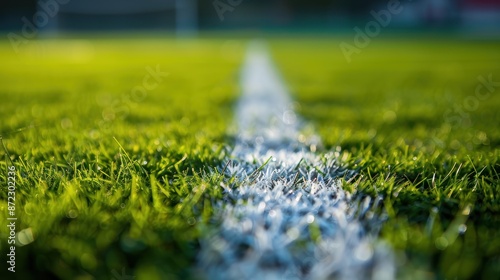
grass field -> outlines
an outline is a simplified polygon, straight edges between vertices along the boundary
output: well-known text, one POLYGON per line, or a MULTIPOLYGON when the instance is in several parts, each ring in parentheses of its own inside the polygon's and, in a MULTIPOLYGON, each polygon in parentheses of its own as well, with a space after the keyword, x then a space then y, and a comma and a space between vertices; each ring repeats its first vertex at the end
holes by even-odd
MULTIPOLYGON (((7 186, 7 167, 13 164, 16 169, 16 230, 31 229, 35 242, 16 248, 16 275, 19 279, 30 276, 51 276, 66 279, 116 279, 124 273, 140 279, 183 279, 191 277, 198 246, 197 239, 212 227, 213 202, 221 198, 221 175, 213 171, 228 157, 234 136, 229 133, 238 94, 238 72, 242 61, 245 41, 218 39, 185 40, 137 38, 45 41, 16 55, 7 41, 0 42, 0 120, 0 133, 11 157, 0 160, 0 181, 7 186)), ((500 84, 500 42, 459 41, 454 39, 376 39, 348 64, 339 49, 340 39, 270 39, 269 44, 274 58, 297 103, 296 108, 321 136, 326 150, 335 150, 343 163, 360 173, 352 181, 343 183, 346 189, 361 196, 385 196, 380 211, 389 216, 380 237, 395 247, 400 278, 420 278, 463 279, 477 277, 491 279, 500 274, 500 149, 500 84), (477 95, 478 77, 488 78, 489 74, 496 83, 490 93, 486 87, 477 95), (464 107, 462 114, 446 111, 456 104, 464 107)), ((8 215, 6 190, 0 193, 0 219, 5 222, 8 215)), ((2 225, 1 260, 5 264, 8 229, 2 225)))
POLYGON ((500 43, 464 41, 453 39, 378 39, 359 54, 354 55, 351 64, 347 63, 338 46, 341 40, 284 41, 273 43, 274 56, 298 104, 299 113, 316 125, 327 149, 343 148, 339 156, 351 168, 360 172, 353 184, 345 184, 347 188, 365 195, 381 195, 385 197, 383 209, 389 217, 381 235, 401 252, 396 256, 401 269, 400 277, 455 279, 493 279, 500 275, 500 130, 500 43), (481 83, 477 77, 491 78, 496 84, 489 93, 484 87, 476 95, 476 89, 481 83), (462 111, 454 111, 457 104, 462 111))
MULTIPOLYGON (((224 41, 176 42, 169 40, 123 40, 67 41, 48 42, 16 57, 6 41, 0 47, 1 73, 1 132, 15 167, 17 183, 16 200, 17 230, 31 228, 36 242, 17 249, 17 278, 39 275, 54 276, 64 279, 113 279, 125 272, 140 279, 185 278, 196 254, 195 244, 203 224, 211 215, 211 200, 220 196, 220 190, 214 187, 221 178, 209 172, 210 168, 217 167, 225 156, 228 146, 226 132, 233 113, 232 104, 237 95, 237 76, 242 54, 237 48, 225 48, 224 41), (159 77, 143 81, 150 67, 156 70, 158 64, 161 72, 159 77), (144 91, 133 91, 137 86, 152 89, 144 91)), ((6 221, 7 214, 6 191, 1 191, 0 219, 6 221)), ((2 253, 7 251, 7 228, 2 226, 2 253)), ((3 156, 0 170, 5 170, 11 163, 3 156)), ((1 181, 6 183, 6 172, 1 172, 1 181)), ((7 273, 2 266, 2 276, 7 273)))

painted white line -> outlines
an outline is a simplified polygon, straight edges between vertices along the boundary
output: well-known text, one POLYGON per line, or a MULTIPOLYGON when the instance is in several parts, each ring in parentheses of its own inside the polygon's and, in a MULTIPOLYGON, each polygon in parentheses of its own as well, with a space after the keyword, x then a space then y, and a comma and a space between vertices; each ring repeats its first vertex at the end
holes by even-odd
MULTIPOLYGON (((332 154, 319 156, 314 153, 314 142, 306 144, 298 140, 304 138, 300 133, 301 122, 290 107, 291 101, 285 87, 273 66, 264 46, 254 42, 249 48, 241 79, 243 93, 237 108, 237 120, 239 128, 239 136, 232 155, 232 159, 223 169, 229 179, 223 186, 226 198, 219 206, 218 218, 221 223, 217 230, 201 241, 202 247, 199 256, 200 268, 205 278, 212 279, 393 279, 395 268, 391 251, 387 247, 375 244, 373 236, 367 232, 355 213, 367 212, 372 204, 368 199, 359 208, 341 188, 339 179, 350 172, 339 168, 332 154)), ((371 223, 375 228, 380 219, 372 217, 363 222, 371 223)))

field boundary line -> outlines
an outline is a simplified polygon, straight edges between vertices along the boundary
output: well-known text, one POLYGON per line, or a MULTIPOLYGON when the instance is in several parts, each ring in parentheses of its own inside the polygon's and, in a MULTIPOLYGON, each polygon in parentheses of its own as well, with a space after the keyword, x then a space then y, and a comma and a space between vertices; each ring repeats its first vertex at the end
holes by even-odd
POLYGON ((374 215, 361 221, 357 218, 379 204, 382 199, 368 199, 357 205, 349 194, 342 189, 341 178, 351 177, 353 172, 340 167, 333 153, 319 155, 314 152, 321 141, 314 135, 308 137, 300 133, 304 122, 295 114, 288 91, 271 61, 267 48, 263 42, 250 42, 241 74, 242 93, 236 108, 236 119, 238 134, 231 157, 220 169, 228 179, 221 186, 224 190, 224 199, 216 204, 216 220, 220 222, 217 229, 201 240, 201 251, 199 255, 199 270, 203 277, 210 279, 327 279, 333 277, 340 279, 392 279, 396 276, 392 251, 384 244, 376 241, 375 235, 365 229, 365 224, 370 222, 370 228, 378 228, 383 221, 374 215))

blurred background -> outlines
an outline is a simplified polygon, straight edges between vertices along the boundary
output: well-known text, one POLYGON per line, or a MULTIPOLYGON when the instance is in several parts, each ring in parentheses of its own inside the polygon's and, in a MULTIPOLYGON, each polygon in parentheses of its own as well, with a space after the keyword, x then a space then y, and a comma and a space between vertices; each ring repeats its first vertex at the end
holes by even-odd
MULTIPOLYGON (((83 31, 135 30, 142 31, 154 30, 175 32, 180 35, 194 36, 200 31, 237 30, 268 31, 283 31, 350 32, 354 26, 363 23, 372 18, 370 12, 386 9, 391 0, 318 0, 314 1, 282 0, 271 1, 261 0, 103 0, 2 0, 0 4, 0 32, 20 31, 26 20, 37 26, 40 35, 54 35, 66 32, 83 31)), ((393 16, 388 29, 404 31, 440 30, 473 36, 500 37, 500 0, 404 0, 399 1, 403 10, 393 16)))

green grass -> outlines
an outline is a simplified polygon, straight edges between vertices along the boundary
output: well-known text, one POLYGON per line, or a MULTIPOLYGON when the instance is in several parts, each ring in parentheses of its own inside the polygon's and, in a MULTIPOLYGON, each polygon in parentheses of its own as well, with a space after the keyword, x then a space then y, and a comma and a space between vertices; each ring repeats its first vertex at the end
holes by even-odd
MULTIPOLYGON (((500 110, 500 42, 481 42, 452 39, 412 39, 376 38, 359 54, 354 54, 351 63, 347 63, 339 47, 341 39, 294 40, 274 40, 272 44, 273 55, 298 103, 296 107, 305 118, 315 124, 327 149, 343 148, 337 155, 351 168, 360 172, 352 183, 346 183, 345 187, 364 195, 383 195, 385 199, 383 209, 389 218, 382 230, 382 238, 390 243, 398 250, 397 257, 401 278, 478 279, 492 279, 500 275, 500 149, 500 110), (489 74, 497 84, 492 93, 475 104, 470 103, 462 117, 456 113, 447 114, 446 110, 474 100, 479 75, 488 78, 489 74)), ((487 95, 483 88, 480 93, 487 95)))
MULTIPOLYGON (((238 93, 238 73, 243 56, 243 41, 227 41, 220 39, 183 40, 135 38, 44 41, 32 43, 16 56, 7 41, 0 42, 0 134, 11 156, 0 161, 0 181, 6 187, 7 167, 13 163, 16 168, 17 231, 30 228, 35 242, 17 248, 17 277, 56 277, 66 279, 111 279, 124 272, 139 279, 184 279, 192 276, 199 238, 211 225, 212 203, 221 197, 220 189, 221 175, 212 172, 228 155, 231 139, 227 132, 233 117, 233 105, 238 93), (149 66, 170 74, 143 96, 131 96, 132 89, 142 85, 149 66)), ((382 209, 373 209, 389 216, 380 236, 396 248, 401 278, 429 278, 452 279, 478 278, 491 279, 500 274, 500 196, 499 164, 500 85, 463 118, 445 111, 473 97, 480 76, 492 75, 493 81, 500 81, 500 43, 421 38, 409 39, 375 38, 368 47, 352 57, 352 63, 347 63, 339 48, 340 39, 295 38, 270 40, 273 55, 297 102, 297 111, 319 131, 326 149, 337 151, 342 162, 360 174, 344 187, 362 196, 385 196, 382 209)), ((5 263, 8 230, 1 226, 0 260, 5 263)), ((0 220, 7 221, 6 190, 0 193, 0 220)))
MULTIPOLYGON (((136 40, 117 39, 44 41, 32 43, 16 56, 6 41, 0 43, 0 101, 0 131, 17 173, 16 205, 17 231, 30 228, 36 241, 17 249, 16 278, 21 279, 55 277, 66 279, 114 279, 124 272, 139 279, 184 279, 188 276, 197 251, 197 238, 211 216, 213 200, 221 196, 219 185, 221 177, 210 171, 221 164, 227 153, 226 131, 233 114, 232 105, 238 91, 237 74, 243 56, 237 41, 229 44, 223 40, 155 40, 140 38, 136 40), (146 94, 131 95, 135 86, 141 86, 150 66, 154 69, 158 64, 161 72, 167 72, 156 85, 154 79, 148 81, 146 94)), ((2 275, 6 275, 7 227, 1 226, 2 275)), ((6 185, 7 167, 12 163, 2 156, 0 177, 2 191, 6 185)), ((6 190, 0 193, 0 220, 7 221, 6 190)))

